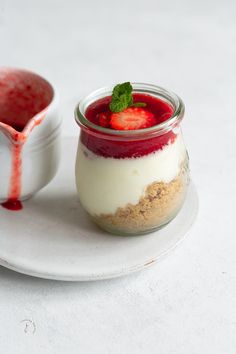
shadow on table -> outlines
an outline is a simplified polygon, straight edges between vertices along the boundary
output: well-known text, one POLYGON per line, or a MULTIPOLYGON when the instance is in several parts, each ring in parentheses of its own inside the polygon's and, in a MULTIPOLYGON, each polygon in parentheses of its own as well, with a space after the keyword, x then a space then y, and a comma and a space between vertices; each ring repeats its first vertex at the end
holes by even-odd
POLYGON ((40 219, 41 221, 50 225, 57 223, 60 225, 64 225, 72 227, 78 227, 83 230, 95 231, 99 233, 100 229, 92 222, 88 214, 84 210, 81 205, 76 194, 72 193, 68 193, 62 192, 61 194, 49 195, 39 195, 24 203, 24 213, 28 213, 30 217, 36 220, 40 219))

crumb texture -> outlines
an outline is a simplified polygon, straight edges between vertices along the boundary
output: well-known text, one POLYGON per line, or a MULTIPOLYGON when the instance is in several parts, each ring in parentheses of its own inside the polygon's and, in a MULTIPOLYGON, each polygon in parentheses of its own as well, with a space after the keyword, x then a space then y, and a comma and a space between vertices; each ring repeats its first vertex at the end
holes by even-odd
POLYGON ((155 182, 148 186, 144 195, 136 205, 129 204, 123 208, 118 208, 114 214, 101 214, 95 217, 95 221, 103 228, 111 232, 130 233, 130 234, 141 233, 156 228, 160 227, 168 222, 175 217, 184 202, 188 181, 188 169, 185 164, 181 169, 181 173, 169 183, 155 182))

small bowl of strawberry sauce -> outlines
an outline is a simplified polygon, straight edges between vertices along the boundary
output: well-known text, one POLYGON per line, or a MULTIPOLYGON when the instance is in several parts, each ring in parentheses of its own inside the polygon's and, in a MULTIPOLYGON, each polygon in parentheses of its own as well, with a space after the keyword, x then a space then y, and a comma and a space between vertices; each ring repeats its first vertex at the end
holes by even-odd
POLYGON ((184 105, 181 99, 175 94, 160 87, 148 84, 126 82, 115 86, 100 89, 90 94, 79 103, 75 110, 75 119, 81 128, 76 161, 76 182, 78 194, 82 205, 95 222, 103 229, 111 233, 122 235, 137 235, 151 232, 164 226, 176 216, 184 203, 189 182, 188 155, 183 140, 180 123, 184 115, 184 105))
POLYGON ((42 77, 37 74, 30 71, 16 68, 0 67, 0 180, 0 202, 3 207, 9 210, 18 210, 22 209, 22 201, 29 198, 51 181, 57 171, 60 155, 60 130, 61 120, 58 113, 58 108, 57 97, 51 84, 42 77))

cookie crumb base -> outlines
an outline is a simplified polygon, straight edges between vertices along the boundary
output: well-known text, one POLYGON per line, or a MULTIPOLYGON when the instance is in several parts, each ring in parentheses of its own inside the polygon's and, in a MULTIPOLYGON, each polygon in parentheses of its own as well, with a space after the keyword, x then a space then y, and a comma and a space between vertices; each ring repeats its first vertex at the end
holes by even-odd
POLYGON ((172 220, 175 217, 182 206, 186 196, 188 181, 186 177, 186 169, 182 169, 181 173, 173 180, 169 183, 155 182, 148 186, 144 195, 136 205, 129 204, 123 208, 118 208, 114 214, 101 214, 98 216, 93 217, 94 221, 103 229, 111 233, 123 235, 134 235, 148 233, 162 227, 172 220))

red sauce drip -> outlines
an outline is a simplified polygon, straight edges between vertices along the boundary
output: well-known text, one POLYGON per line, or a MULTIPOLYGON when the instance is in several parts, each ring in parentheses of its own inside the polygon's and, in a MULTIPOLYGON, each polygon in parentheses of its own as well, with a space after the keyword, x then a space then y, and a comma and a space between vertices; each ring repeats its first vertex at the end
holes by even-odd
MULTIPOLYGON (((112 137, 105 139, 90 134, 86 131, 81 130, 81 141, 87 148, 96 154, 106 157, 123 158, 140 157, 151 153, 163 148, 164 145, 174 142, 176 135, 171 131, 168 132, 160 136, 136 141, 128 140, 130 141, 122 141, 112 140, 112 137)), ((153 96, 146 94, 137 93, 133 95, 134 102, 142 102, 146 103, 146 109, 154 114, 156 120, 156 124, 162 123, 171 117, 173 113, 173 108, 166 102, 153 96)), ((110 96, 101 99, 91 104, 87 109, 85 113, 87 119, 99 126, 99 113, 104 113, 111 114, 109 108, 109 104, 111 100, 110 96)))
POLYGON ((27 71, 7 68, 0 68, 0 128, 3 133, 11 136, 11 175, 9 185, 8 199, 1 205, 7 209, 16 211, 22 209, 22 203, 20 202, 21 192, 22 162, 22 150, 29 134, 36 125, 39 125, 45 116, 45 110, 51 101, 53 96, 53 90, 46 80, 35 74, 27 71))
POLYGON ((3 208, 13 211, 18 211, 22 209, 23 207, 22 202, 18 200, 14 200, 8 199, 7 201, 1 204, 3 208))
POLYGON ((6 202, 2 203, 2 206, 7 209, 15 211, 20 210, 22 209, 22 205, 20 201, 19 200, 21 193, 21 186, 22 164, 22 160, 21 156, 22 154, 23 144, 18 144, 12 143, 11 150, 12 148, 11 154, 12 152, 12 166, 11 171, 10 186, 8 195, 8 199, 6 202))

